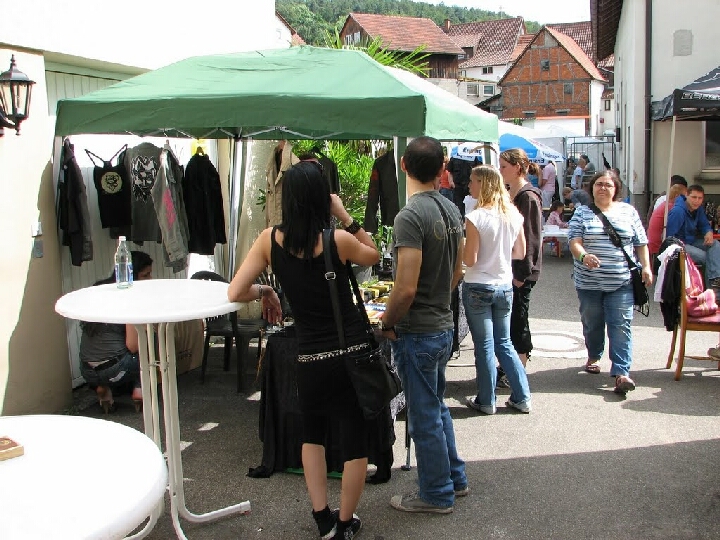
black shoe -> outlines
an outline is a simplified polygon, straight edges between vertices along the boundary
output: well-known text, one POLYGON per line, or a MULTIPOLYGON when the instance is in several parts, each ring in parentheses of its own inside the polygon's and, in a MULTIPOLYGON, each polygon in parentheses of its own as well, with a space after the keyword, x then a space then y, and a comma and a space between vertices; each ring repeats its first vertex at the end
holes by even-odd
POLYGON ((312 514, 318 528, 319 535, 322 540, 332 540, 336 538, 338 517, 339 515, 339 510, 330 511, 329 509, 318 512, 313 511, 312 514))
POLYGON ((498 367, 497 369, 496 384, 496 389, 506 388, 510 388, 509 382, 502 368, 498 367))
POLYGON ((352 540, 357 537, 362 527, 362 523, 358 516, 353 513, 353 517, 348 524, 345 525, 343 522, 338 521, 337 526, 338 530, 335 536, 335 540, 352 540))

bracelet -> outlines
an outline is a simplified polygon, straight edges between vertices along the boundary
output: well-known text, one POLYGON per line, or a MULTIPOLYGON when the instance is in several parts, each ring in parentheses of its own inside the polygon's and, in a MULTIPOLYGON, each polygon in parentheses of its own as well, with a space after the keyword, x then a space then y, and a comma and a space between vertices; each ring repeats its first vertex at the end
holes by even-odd
POLYGON ((354 236, 362 227, 354 218, 351 223, 345 227, 345 230, 354 236))
POLYGON ((261 300, 264 295, 264 290, 262 286, 262 285, 259 284, 257 285, 258 289, 258 300, 261 300))
POLYGON ((582 264, 584 260, 584 259, 587 254, 588 253, 583 253, 579 256, 578 261, 582 264))

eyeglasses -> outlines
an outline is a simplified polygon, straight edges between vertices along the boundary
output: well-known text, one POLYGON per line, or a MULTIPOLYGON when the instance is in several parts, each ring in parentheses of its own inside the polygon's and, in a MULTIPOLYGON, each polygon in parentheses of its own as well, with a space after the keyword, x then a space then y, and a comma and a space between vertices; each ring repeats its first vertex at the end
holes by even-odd
POLYGON ((606 183, 607 182, 595 182, 594 186, 600 188, 610 189, 615 187, 614 183, 610 182, 606 183))

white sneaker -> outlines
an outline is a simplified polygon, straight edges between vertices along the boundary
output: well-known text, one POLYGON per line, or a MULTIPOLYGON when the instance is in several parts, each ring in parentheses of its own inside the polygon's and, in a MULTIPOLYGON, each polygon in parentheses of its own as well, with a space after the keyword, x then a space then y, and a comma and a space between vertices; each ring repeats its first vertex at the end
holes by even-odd
POLYGON ((529 399, 526 401, 520 403, 516 403, 508 399, 505 405, 516 410, 523 413, 528 414, 531 412, 531 402, 529 399))

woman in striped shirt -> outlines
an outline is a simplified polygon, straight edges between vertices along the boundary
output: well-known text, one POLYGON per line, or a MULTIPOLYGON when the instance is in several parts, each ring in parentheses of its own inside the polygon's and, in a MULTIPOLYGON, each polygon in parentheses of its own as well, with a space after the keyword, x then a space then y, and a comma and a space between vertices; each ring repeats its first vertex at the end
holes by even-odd
MULTIPOLYGON (((604 352, 606 327, 609 345, 609 356, 612 364, 610 375, 615 377, 615 393, 625 394, 636 387, 629 375, 632 358, 632 340, 631 325, 634 299, 629 268, 623 253, 611 241, 600 219, 589 206, 579 206, 569 222, 570 249, 574 258, 574 281, 580 303, 580 313, 588 356, 584 371, 596 374, 601 371, 598 363, 604 352)), ((620 236, 624 248, 632 258, 634 249, 642 267, 643 282, 649 286, 652 282, 652 275, 649 259, 646 234, 638 214, 634 207, 620 201, 620 180, 610 171, 604 171, 595 175, 590 182, 590 189, 596 206, 602 211, 620 236)))

